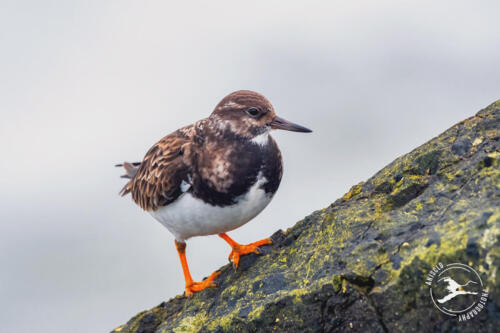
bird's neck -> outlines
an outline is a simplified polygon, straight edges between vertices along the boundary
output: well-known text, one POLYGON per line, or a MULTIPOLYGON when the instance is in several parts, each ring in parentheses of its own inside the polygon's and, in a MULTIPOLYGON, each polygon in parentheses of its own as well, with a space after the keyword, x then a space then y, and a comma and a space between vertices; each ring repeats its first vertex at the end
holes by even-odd
POLYGON ((265 127, 238 127, 230 121, 226 121, 218 119, 213 119, 209 118, 210 124, 210 131, 216 140, 239 142, 257 144, 262 146, 266 145, 269 141, 270 129, 265 127))
POLYGON ((251 143, 263 146, 267 145, 269 142, 270 131, 266 131, 261 134, 255 136, 251 139, 250 140, 251 143))

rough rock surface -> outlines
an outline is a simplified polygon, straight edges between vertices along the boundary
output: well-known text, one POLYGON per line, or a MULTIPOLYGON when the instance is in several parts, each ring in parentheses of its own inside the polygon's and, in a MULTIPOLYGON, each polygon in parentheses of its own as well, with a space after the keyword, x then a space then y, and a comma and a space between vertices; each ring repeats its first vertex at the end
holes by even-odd
POLYGON ((229 265, 223 267, 221 276, 217 280, 219 288, 202 291, 191 300, 178 296, 136 316, 112 332, 410 332, 437 332, 441 331, 494 332, 500 331, 500 126, 500 100, 465 120, 408 154, 397 159, 368 180, 352 187, 346 195, 326 208, 313 213, 285 232, 279 231, 272 236, 274 244, 263 248, 265 254, 244 256, 236 273, 229 265), (425 280, 428 273, 439 262, 468 264, 478 271, 489 292, 487 307, 474 318, 463 323, 438 311, 431 301, 425 280))

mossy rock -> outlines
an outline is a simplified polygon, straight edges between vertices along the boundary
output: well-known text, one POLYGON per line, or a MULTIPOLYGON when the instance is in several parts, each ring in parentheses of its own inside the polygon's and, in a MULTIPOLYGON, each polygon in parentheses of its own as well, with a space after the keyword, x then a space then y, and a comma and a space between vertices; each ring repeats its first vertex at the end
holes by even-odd
POLYGON ((500 133, 500 100, 406 155, 397 159, 368 180, 353 187, 345 196, 326 208, 313 213, 285 232, 279 231, 272 236, 273 245, 264 247, 262 256, 250 255, 243 257, 236 273, 229 265, 222 267, 217 288, 203 291, 190 300, 178 296, 136 316, 113 332, 358 332, 437 332, 441 331, 466 332, 500 332, 500 133), (438 311, 433 304, 425 281, 428 273, 438 262, 467 264, 476 269, 489 292, 487 307, 474 318, 463 323, 438 311))

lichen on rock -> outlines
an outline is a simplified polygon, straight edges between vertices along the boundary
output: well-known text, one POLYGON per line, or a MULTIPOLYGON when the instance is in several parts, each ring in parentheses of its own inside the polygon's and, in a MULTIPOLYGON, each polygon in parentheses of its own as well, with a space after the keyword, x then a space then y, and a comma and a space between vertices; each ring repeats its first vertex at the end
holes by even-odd
POLYGON ((500 322, 500 100, 475 115, 459 123, 437 137, 394 161, 371 178, 353 187, 348 193, 328 207, 313 213, 285 232, 279 231, 272 236, 273 245, 263 247, 263 256, 250 255, 243 257, 236 273, 229 265, 222 267, 217 288, 203 291, 190 300, 178 296, 136 316, 112 332, 345 332, 456 331, 497 332, 500 322), (432 303, 425 281, 426 275, 438 262, 448 263, 461 262, 477 269, 489 293, 488 307, 472 320, 460 324, 437 310, 432 303))

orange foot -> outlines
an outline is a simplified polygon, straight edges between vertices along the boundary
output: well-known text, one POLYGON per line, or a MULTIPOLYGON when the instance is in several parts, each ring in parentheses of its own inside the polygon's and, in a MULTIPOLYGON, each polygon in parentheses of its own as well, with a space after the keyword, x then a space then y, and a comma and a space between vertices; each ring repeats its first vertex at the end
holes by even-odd
POLYGON ((212 273, 209 277, 200 282, 194 282, 186 283, 185 292, 185 296, 188 298, 192 298, 194 293, 201 291, 207 288, 211 288, 216 287, 216 283, 212 281, 219 276, 221 272, 217 271, 212 273))
POLYGON ((268 238, 252 243, 247 245, 243 245, 236 243, 232 246, 232 250, 229 255, 228 259, 233 262, 233 267, 237 270, 241 256, 252 253, 260 254, 262 252, 257 248, 263 245, 272 244, 271 240, 268 238))

